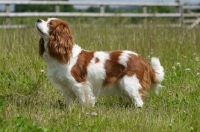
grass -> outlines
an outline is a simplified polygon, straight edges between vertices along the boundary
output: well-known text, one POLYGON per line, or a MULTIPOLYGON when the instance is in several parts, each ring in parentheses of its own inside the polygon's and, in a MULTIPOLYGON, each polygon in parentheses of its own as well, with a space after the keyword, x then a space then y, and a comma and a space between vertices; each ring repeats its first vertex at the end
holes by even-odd
POLYGON ((69 20, 72 26, 75 42, 85 49, 92 50, 105 50, 128 49, 136 52, 148 59, 151 56, 159 57, 161 62, 165 69, 165 79, 163 83, 165 88, 161 90, 159 96, 151 92, 144 102, 144 107, 140 109, 136 108, 130 101, 124 98, 116 96, 112 97, 101 97, 94 108, 83 108, 76 103, 68 110, 65 106, 63 95, 55 89, 48 80, 46 76, 46 65, 43 60, 38 54, 38 44, 39 38, 34 28, 34 22, 29 28, 17 29, 0 29, 0 89, 0 131, 39 131, 43 132, 56 131, 72 131, 114 132, 118 131, 122 132, 131 131, 157 131, 161 132, 172 131, 200 131, 200 114, 200 108, 199 104, 200 100, 200 60, 198 60, 200 56, 199 52, 200 46, 200 34, 199 29, 186 30, 185 28, 157 27, 155 23, 150 23, 142 27, 132 27, 123 23, 111 22, 102 20, 98 23, 93 22, 84 24, 78 20, 69 20))

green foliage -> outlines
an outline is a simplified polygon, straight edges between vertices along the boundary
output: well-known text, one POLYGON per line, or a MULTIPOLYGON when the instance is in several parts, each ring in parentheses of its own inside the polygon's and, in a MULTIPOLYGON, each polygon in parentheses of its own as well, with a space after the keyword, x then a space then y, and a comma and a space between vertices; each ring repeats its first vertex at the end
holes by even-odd
MULTIPOLYGON (((15 5, 15 12, 55 12, 55 5, 22 5, 18 4, 20 5, 15 5)), ((60 5, 60 12, 70 12, 74 11, 73 5, 60 5)))
POLYGON ((174 8, 170 7, 162 6, 153 6, 148 8, 148 12, 153 13, 173 13, 174 12, 174 8))
POLYGON ((41 6, 35 5, 16 5, 15 8, 15 12, 54 12, 55 10, 55 6, 51 5, 39 5, 41 6))
MULTIPOLYGON (((143 8, 139 6, 135 6, 123 7, 113 7, 111 8, 110 6, 106 6, 105 8, 105 12, 114 13, 126 13, 124 12, 129 13, 141 13, 143 12, 143 8)), ((175 9, 171 7, 161 6, 150 6, 152 7, 148 7, 147 10, 148 13, 173 13, 175 9)), ((95 6, 90 6, 90 7, 85 10, 85 9, 80 10, 80 11, 93 12, 100 12, 100 8, 95 6)))
POLYGON ((100 9, 98 7, 94 7, 92 6, 88 8, 87 7, 86 12, 100 12, 100 9))
POLYGON ((31 121, 25 117, 21 116, 18 116, 14 121, 15 127, 17 131, 32 131, 43 132, 43 129, 38 127, 38 126, 33 124, 32 122, 31 124, 31 121))
MULTIPOLYGON (((53 5, 39 5, 41 6, 35 5, 16 5, 15 8, 15 12, 55 12, 55 6, 53 5)), ((74 11, 74 9, 72 5, 61 5, 60 8, 60 12, 70 12, 74 11)))
POLYGON ((144 100, 144 107, 140 109, 134 107, 134 104, 127 99, 119 96, 109 97, 100 97, 94 108, 83 108, 76 102, 72 104, 70 108, 66 108, 64 99, 61 93, 52 86, 46 76, 47 70, 43 59, 38 56, 38 42, 39 38, 34 28, 35 19, 25 20, 33 25, 26 28, 16 29, 0 29, 1 40, 0 49, 0 107, 0 131, 39 131, 43 132, 50 131, 96 131, 100 132, 111 131, 118 131, 122 132, 133 131, 156 131, 200 131, 200 114, 200 109, 199 105, 200 99, 200 62, 199 58, 200 40, 200 36, 199 29, 188 30, 184 28, 172 27, 166 26, 162 27, 156 26, 162 22, 152 22, 142 27, 127 24, 127 21, 120 18, 105 19, 101 18, 97 19, 91 18, 70 18, 68 20, 72 28, 76 43, 88 50, 111 50, 128 49, 136 52, 148 59, 151 55, 159 58, 165 70, 165 79, 162 85, 166 86, 164 87, 157 96, 152 90, 144 100))

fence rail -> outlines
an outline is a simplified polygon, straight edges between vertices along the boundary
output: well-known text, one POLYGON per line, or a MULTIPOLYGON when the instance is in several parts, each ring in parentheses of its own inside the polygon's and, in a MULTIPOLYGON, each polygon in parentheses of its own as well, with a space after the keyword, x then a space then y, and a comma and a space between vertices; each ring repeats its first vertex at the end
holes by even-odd
POLYGON ((0 5, 6 5, 6 11, 4 12, 0 12, 0 17, 7 17, 8 23, 10 17, 28 17, 45 16, 49 17, 53 16, 55 17, 66 16, 66 17, 70 16, 74 16, 95 17, 116 17, 114 16, 121 17, 138 17, 142 18, 153 17, 169 17, 178 18, 180 23, 180 24, 192 22, 192 20, 196 20, 197 19, 192 19, 188 20, 185 18, 189 18, 193 17, 197 18, 200 17, 200 14, 194 13, 185 13, 186 10, 190 10, 200 9, 200 6, 185 6, 180 3, 180 0, 175 0, 178 2, 168 3, 162 3, 136 2, 92 2, 72 1, 19 1, 15 0, 17 1, 0 1, 0 5), (10 5, 19 5, 17 4, 28 5, 55 5, 55 12, 11 12, 10 7, 10 5), (64 5, 83 6, 98 6, 101 8, 100 9, 99 13, 83 12, 60 12, 60 5, 64 5), (107 6, 135 6, 142 7, 143 12, 141 13, 111 13, 105 12, 105 7, 107 6), (147 7, 151 7, 153 6, 163 6, 172 7, 175 9, 174 13, 148 13, 147 7))
POLYGON ((76 12, 78 13, 64 12, 58 12, 60 13, 54 12, 50 13, 50 12, 43 13, 35 12, 31 12, 29 13, 0 13, 0 17, 28 17, 32 16, 30 17, 43 16, 48 16, 46 17, 52 16, 56 16, 60 17, 62 16, 66 17, 71 16, 77 16, 94 17, 116 17, 114 16, 121 17, 143 17, 141 18, 148 17, 179 17, 182 15, 179 13, 156 13, 152 14, 148 13, 143 14, 141 13, 103 13, 105 14, 99 13, 80 13, 76 12))
POLYGON ((181 4, 179 3, 156 3, 144 2, 146 3, 142 2, 143 3, 139 2, 90 2, 74 1, 0 1, 0 4, 27 4, 25 5, 30 4, 39 4, 39 5, 43 4, 47 5, 45 4, 52 5, 85 5, 89 6, 94 5, 104 5, 121 6, 178 6, 181 4))

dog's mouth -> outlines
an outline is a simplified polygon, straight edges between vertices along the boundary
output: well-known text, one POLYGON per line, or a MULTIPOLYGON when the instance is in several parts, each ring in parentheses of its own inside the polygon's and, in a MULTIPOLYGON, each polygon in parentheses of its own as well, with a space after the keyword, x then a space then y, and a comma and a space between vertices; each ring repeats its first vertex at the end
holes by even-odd
POLYGON ((41 28, 38 28, 37 24, 36 26, 37 30, 41 35, 46 36, 40 29, 41 28))

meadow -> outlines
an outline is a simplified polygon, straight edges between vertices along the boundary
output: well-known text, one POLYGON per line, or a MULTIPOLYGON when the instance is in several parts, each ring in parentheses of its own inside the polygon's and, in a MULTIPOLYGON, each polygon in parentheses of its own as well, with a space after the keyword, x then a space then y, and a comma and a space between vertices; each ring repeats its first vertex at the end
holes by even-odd
POLYGON ((104 132, 165 132, 170 131, 179 132, 200 131, 200 51, 200 32, 199 28, 189 30, 184 27, 172 27, 166 26, 162 27, 158 27, 156 22, 149 22, 141 27, 127 24, 122 21, 107 20, 101 19, 97 22, 88 20, 87 22, 77 19, 69 19, 76 43, 84 49, 93 50, 114 50, 125 49, 134 51, 148 59, 153 56, 158 57, 165 70, 165 79, 162 84, 165 86, 158 95, 149 90, 149 94, 144 100, 144 108, 136 108, 130 100, 118 96, 108 97, 100 97, 94 108, 83 108, 77 103, 72 104, 70 108, 65 108, 65 101, 61 93, 53 87, 46 76, 47 71, 45 63, 38 53, 38 45, 39 37, 34 28, 34 23, 37 19, 30 22, 29 26, 25 28, 13 29, 0 29, 0 131, 8 132, 15 131, 27 132, 30 131, 44 132, 61 131, 77 132, 81 131, 104 132))

